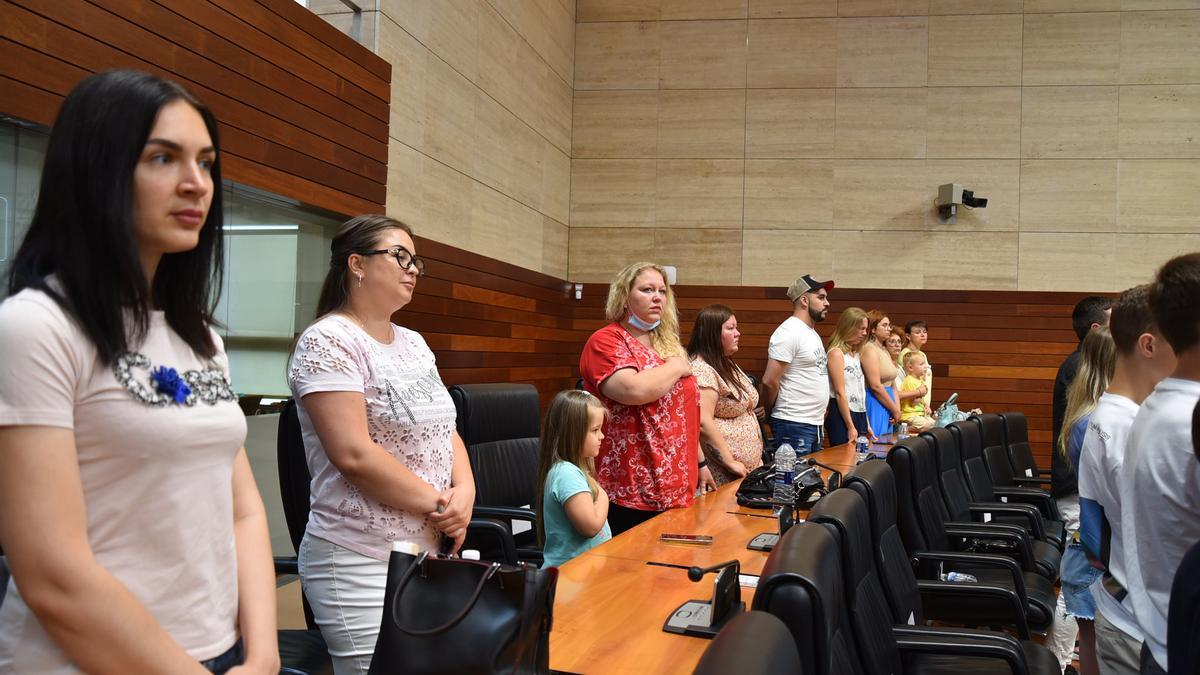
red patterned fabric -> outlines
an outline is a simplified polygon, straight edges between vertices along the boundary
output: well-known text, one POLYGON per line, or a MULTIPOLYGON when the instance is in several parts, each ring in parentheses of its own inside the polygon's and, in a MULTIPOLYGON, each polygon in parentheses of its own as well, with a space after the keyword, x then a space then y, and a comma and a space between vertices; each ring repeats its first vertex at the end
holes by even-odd
POLYGON ((697 462, 700 424, 698 389, 694 377, 681 378, 660 400, 638 406, 625 405, 604 397, 599 385, 619 369, 630 368, 640 371, 664 364, 665 360, 643 344, 617 323, 612 323, 595 332, 585 345, 580 362, 580 370, 586 389, 600 399, 609 411, 603 431, 605 435, 596 462, 598 481, 615 504, 632 509, 658 511, 689 506, 692 502, 697 481, 697 462))

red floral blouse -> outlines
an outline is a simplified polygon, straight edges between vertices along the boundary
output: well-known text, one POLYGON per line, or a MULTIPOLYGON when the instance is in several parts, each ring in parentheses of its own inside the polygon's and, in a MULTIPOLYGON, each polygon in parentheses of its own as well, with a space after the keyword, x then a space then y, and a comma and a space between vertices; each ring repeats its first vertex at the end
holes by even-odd
POLYGON ((693 502, 698 473, 697 462, 700 424, 698 389, 694 377, 681 378, 661 399, 644 405, 625 405, 607 398, 600 390, 600 384, 621 368, 632 368, 639 371, 663 365, 666 361, 616 323, 612 323, 595 332, 588 340, 581 355, 580 370, 586 389, 600 399, 609 411, 603 430, 604 436, 596 462, 598 481, 614 503, 627 508, 656 511, 689 506, 693 502))

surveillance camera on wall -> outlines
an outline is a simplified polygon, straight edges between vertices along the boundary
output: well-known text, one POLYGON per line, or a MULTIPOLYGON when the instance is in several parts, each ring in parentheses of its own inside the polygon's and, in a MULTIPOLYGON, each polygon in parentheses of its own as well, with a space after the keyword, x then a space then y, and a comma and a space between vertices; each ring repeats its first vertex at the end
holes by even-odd
POLYGON ((987 198, 976 197, 971 190, 964 189, 961 184, 952 183, 939 186, 938 197, 936 202, 939 215, 943 222, 950 223, 955 223, 958 205, 964 206, 968 208, 985 208, 988 202, 987 198))

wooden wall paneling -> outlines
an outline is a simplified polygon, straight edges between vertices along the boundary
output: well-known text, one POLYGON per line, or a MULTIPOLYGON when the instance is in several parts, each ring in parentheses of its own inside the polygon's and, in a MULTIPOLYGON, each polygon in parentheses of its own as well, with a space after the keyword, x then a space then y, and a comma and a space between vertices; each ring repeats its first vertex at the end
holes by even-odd
POLYGON ((0 36, 10 41, 0 46, 10 57, 0 93, 0 112, 49 125, 63 96, 88 71, 118 67, 137 68, 178 80, 213 108, 223 128, 224 177, 340 213, 381 212, 386 195, 387 130, 390 65, 295 4, 273 0, 244 5, 215 0, 208 2, 105 0, 71 3, 19 0, 0 6, 0 36))

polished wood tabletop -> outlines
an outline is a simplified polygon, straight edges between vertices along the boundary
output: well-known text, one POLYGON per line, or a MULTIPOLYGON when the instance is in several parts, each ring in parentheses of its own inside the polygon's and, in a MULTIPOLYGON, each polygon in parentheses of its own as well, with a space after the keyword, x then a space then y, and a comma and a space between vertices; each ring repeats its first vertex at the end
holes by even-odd
MULTIPOLYGON (((692 673, 710 640, 662 632, 662 627, 669 614, 686 601, 710 598, 714 576, 708 575, 699 583, 690 582, 683 567, 708 566, 729 560, 738 559, 743 574, 759 575, 769 554, 745 548, 750 539, 761 532, 778 532, 777 522, 769 510, 739 507, 736 501, 736 481, 696 499, 691 507, 665 512, 564 564, 560 569, 550 644, 550 666, 556 670, 578 673, 692 673), (660 538, 663 533, 712 535, 712 545, 665 543, 660 538)), ((854 465, 854 448, 843 444, 809 456, 846 474, 854 465)), ((753 596, 753 588, 742 588, 742 600, 749 606, 753 596)), ((872 450, 884 452, 889 444, 879 443, 872 450)))

